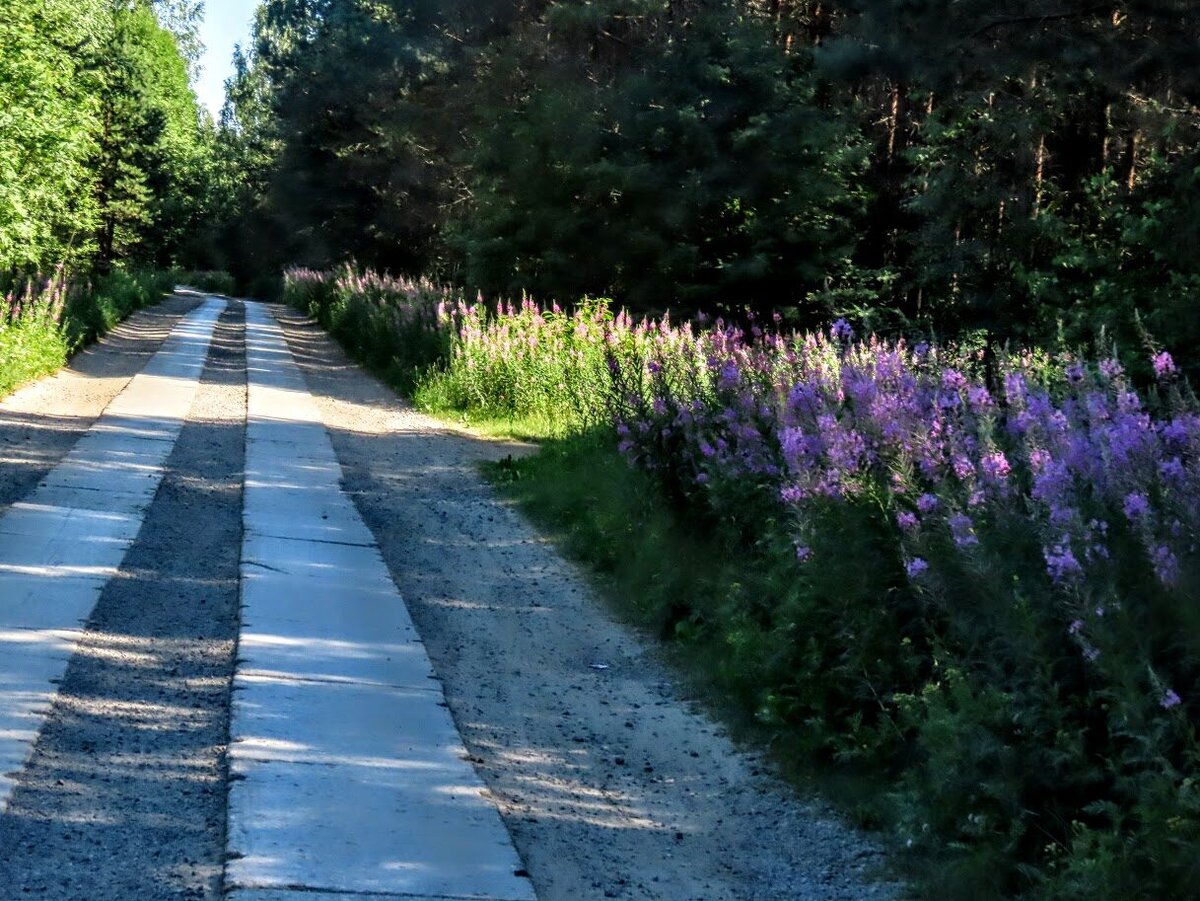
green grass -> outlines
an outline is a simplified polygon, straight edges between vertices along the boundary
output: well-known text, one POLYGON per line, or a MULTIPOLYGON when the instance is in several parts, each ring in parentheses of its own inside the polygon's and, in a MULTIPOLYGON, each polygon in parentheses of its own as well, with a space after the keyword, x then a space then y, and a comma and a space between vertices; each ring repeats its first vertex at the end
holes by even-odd
POLYGON ((169 272, 127 272, 118 270, 100 278, 93 284, 72 287, 67 293, 61 312, 44 302, 21 317, 0 326, 0 397, 7 396, 24 384, 53 373, 65 365, 72 353, 98 339, 134 312, 158 302, 172 290, 176 274, 169 272))
POLYGON ((69 342, 57 324, 38 320, 30 320, 8 326, 0 331, 0 397, 6 396, 22 385, 59 369, 68 360, 69 342))

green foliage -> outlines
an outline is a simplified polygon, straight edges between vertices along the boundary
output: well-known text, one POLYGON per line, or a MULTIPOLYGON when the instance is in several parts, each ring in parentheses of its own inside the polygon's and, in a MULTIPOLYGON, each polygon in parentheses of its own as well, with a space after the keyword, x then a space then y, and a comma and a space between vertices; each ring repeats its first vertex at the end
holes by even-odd
POLYGON ((222 271, 186 271, 179 275, 180 284, 192 287, 202 292, 225 295, 234 295, 237 290, 237 282, 230 273, 222 271))
POLYGON ((24 383, 54 372, 66 363, 71 353, 101 336, 133 312, 157 302, 173 288, 177 273, 160 271, 130 272, 116 270, 100 278, 93 284, 70 284, 61 271, 52 279, 40 286, 32 280, 3 298, 4 310, 0 320, 0 397, 5 396, 24 383))
POLYGON ((60 324, 66 293, 65 282, 58 276, 39 288, 30 281, 22 291, 11 292, 3 298, 5 307, 0 318, 0 397, 6 396, 22 384, 58 369, 66 361, 70 347, 68 338, 60 324))
POLYGON ((101 125, 95 162, 100 206, 99 257, 104 266, 128 257, 163 267, 179 257, 196 223, 197 198, 203 195, 208 151, 203 137, 196 98, 190 87, 186 65, 173 35, 159 25, 150 7, 138 3, 114 9, 112 35, 103 51, 105 60, 100 89, 101 125))
POLYGON ((0 271, 6 278, 68 265, 75 271, 111 267, 123 259, 165 267, 186 253, 206 196, 211 164, 210 134, 203 126, 176 38, 158 24, 149 2, 110 3, 105 0, 75 2, 11 0, 0 23, 0 271))
POLYGON ((471 147, 461 155, 473 201, 449 224, 448 243, 463 259, 463 279, 490 292, 528 290, 545 297, 571 298, 587 293, 608 293, 640 309, 708 305, 734 298, 776 306, 800 302, 804 288, 818 285, 835 262, 851 252, 855 238, 846 226, 861 204, 850 183, 862 158, 849 124, 816 105, 807 54, 780 54, 763 23, 739 17, 733 7, 700 7, 684 27, 670 24, 656 4, 639 11, 644 28, 627 35, 612 64, 579 58, 571 49, 587 38, 630 31, 626 3, 600 3, 579 20, 552 6, 543 26, 499 45, 487 56, 488 90, 471 147))
POLYGON ((134 312, 158 302, 175 287, 179 273, 171 271, 117 270, 104 274, 82 287, 76 287, 68 292, 62 322, 62 331, 71 350, 96 340, 134 312))
POLYGON ((111 30, 107 0, 8 0, 0 17, 0 272, 39 270, 89 257, 98 211, 89 167, 99 122, 96 74, 88 64, 90 55, 111 30))

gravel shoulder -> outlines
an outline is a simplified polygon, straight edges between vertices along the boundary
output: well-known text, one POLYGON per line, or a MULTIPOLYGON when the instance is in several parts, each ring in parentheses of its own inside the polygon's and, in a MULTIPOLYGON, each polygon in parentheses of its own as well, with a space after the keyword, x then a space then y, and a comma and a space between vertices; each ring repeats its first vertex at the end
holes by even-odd
POLYGON ((157 351, 178 320, 204 301, 200 295, 173 295, 157 305, 134 314, 98 342, 74 355, 68 365, 56 374, 22 387, 0 402, 0 510, 25 496, 59 461, 157 351))
MULTIPOLYGON (((90 899, 215 899, 220 897, 224 859, 229 695, 236 647, 245 405, 244 336, 241 305, 231 303, 217 326, 196 397, 138 537, 116 577, 105 587, 64 677, 30 759, 0 821, 0 898, 90 899)), ((134 318, 111 340, 74 363, 71 372, 32 386, 22 402, 39 396, 47 409, 70 411, 60 421, 70 425, 41 430, 35 440, 40 451, 87 425, 156 349, 174 321, 196 303, 176 299, 134 318)), ((9 479, 4 490, 14 491, 19 479, 9 479)))
POLYGON ((409 408, 379 382, 362 373, 320 330, 290 310, 275 308, 295 356, 320 404, 344 471, 344 486, 374 533, 428 650, 465 743, 501 811, 542 901, 598 899, 849 899, 897 897, 897 886, 870 881, 882 858, 875 846, 837 820, 827 807, 797 798, 758 757, 735 746, 718 726, 687 702, 651 645, 612 619, 582 573, 561 558, 513 508, 498 499, 477 473, 477 464, 524 448, 465 435, 409 408))

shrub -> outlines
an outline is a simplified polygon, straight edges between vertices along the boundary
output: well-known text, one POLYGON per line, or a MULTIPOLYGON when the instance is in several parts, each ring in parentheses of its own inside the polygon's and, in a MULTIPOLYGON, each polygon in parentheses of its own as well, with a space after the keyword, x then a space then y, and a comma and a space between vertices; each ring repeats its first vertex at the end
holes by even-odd
POLYGON ((234 295, 237 290, 236 280, 230 273, 222 271, 189 271, 180 273, 178 277, 179 283, 193 288, 204 293, 224 295, 234 295))

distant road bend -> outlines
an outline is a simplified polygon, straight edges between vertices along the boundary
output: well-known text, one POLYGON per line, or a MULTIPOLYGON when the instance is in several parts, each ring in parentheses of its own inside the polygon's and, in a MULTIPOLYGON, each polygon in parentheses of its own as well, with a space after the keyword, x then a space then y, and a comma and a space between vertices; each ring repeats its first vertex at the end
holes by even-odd
POLYGON ((373 898, 516 901, 560 899, 846 899, 894 897, 896 886, 872 880, 879 852, 819 807, 797 799, 680 695, 651 649, 609 617, 584 580, 480 481, 475 463, 516 449, 458 433, 413 411, 347 360, 325 336, 291 310, 181 290, 162 305, 139 314, 64 370, 0 403, 0 898, 286 900, 373 898))

